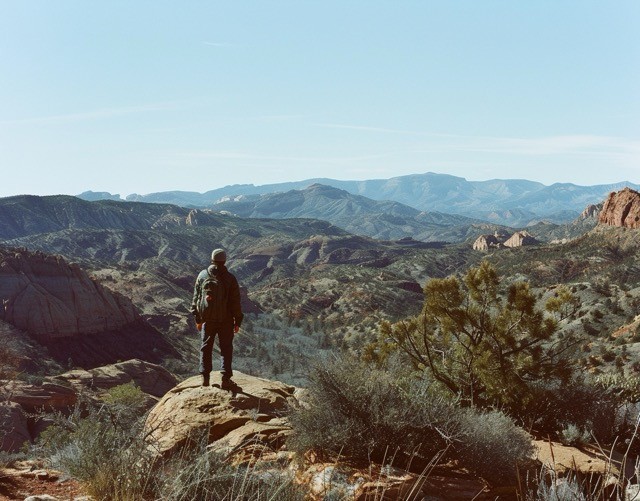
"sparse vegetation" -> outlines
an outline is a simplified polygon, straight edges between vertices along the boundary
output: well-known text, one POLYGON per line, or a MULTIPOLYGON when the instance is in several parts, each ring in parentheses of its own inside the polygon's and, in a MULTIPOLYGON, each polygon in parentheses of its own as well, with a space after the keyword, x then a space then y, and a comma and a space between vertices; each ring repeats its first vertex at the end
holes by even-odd
MULTIPOLYGON (((634 444, 633 425, 638 416, 632 404, 640 401, 638 388, 640 328, 634 323, 640 309, 640 239, 637 232, 601 229, 567 243, 489 254, 485 263, 465 245, 399 247, 395 243, 360 240, 320 222, 246 222, 209 213, 210 222, 197 229, 169 223, 155 231, 78 230, 20 236, 16 244, 62 253, 90 268, 97 279, 134 300, 142 313, 185 357, 168 359, 165 364, 182 375, 194 374, 194 348, 198 341, 184 308, 199 263, 207 258, 212 240, 237 251, 236 270, 257 313, 249 313, 235 344, 238 370, 311 388, 310 406, 298 409, 293 417, 297 433, 289 446, 335 457, 348 456, 364 462, 392 460, 416 469, 440 454, 495 482, 503 482, 513 473, 513 465, 528 454, 527 440, 512 419, 529 430, 576 446, 596 439, 601 445, 634 444), (312 262, 290 257, 316 239, 325 256, 312 262), (306 370, 316 359, 347 351, 348 357, 313 370, 309 382, 306 370), (374 363, 367 365, 354 362, 359 355, 374 363), (426 297, 419 293, 427 278, 426 297)), ((54 464, 84 481, 95 497, 191 499, 217 498, 224 489, 250 499, 296 499, 299 493, 287 479, 259 469, 231 467, 219 456, 201 448, 186 452, 170 463, 155 463, 141 438, 144 395, 132 384, 112 389, 102 402, 87 401, 43 434, 39 443, 54 464), (265 486, 266 479, 277 479, 275 489, 265 486)), ((586 486, 574 479, 561 484, 540 483, 539 496, 575 495, 586 486)), ((44 364, 20 377, 34 383, 41 382, 48 368, 44 364)), ((0 348, 0 380, 18 377, 13 365, 6 365, 0 348)), ((67 358, 57 362, 71 369, 77 364, 67 358)), ((41 359, 42 351, 21 361, 41 359)))
POLYGON ((51 465, 81 481, 88 493, 96 499, 125 500, 161 499, 186 500, 198 499, 211 501, 243 499, 255 501, 262 500, 302 500, 302 492, 285 473, 274 471, 263 471, 256 467, 236 467, 229 464, 221 454, 207 449, 205 441, 195 441, 200 447, 185 449, 168 461, 161 459, 154 449, 154 445, 143 431, 143 414, 128 411, 127 406, 133 403, 139 391, 135 386, 128 384, 112 389, 107 396, 107 403, 100 404, 92 400, 83 399, 70 416, 57 415, 56 423, 42 432, 38 445, 39 453, 46 456, 51 465))
POLYGON ((455 458, 462 465, 493 481, 502 481, 514 478, 516 464, 527 460, 532 451, 529 435, 516 427, 511 419, 498 411, 480 412, 470 408, 462 409, 456 399, 438 391, 435 385, 395 367, 383 370, 346 356, 317 366, 311 376, 309 402, 294 412, 291 420, 296 434, 290 441, 290 447, 301 452, 311 450, 333 457, 344 456, 366 463, 372 460, 382 462, 387 458, 404 467, 421 469, 435 457, 455 458))

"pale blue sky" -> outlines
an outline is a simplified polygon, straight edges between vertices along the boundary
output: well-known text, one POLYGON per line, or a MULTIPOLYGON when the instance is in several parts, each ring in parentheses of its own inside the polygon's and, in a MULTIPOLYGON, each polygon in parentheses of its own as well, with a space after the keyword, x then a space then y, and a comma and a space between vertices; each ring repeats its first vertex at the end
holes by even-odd
POLYGON ((626 180, 640 183, 640 1, 538 0, 290 1, 134 1, 0 0, 0 195, 74 193, 90 190, 126 194, 174 190, 204 191, 235 183, 261 184, 321 177, 344 179, 384 178, 428 171, 458 175, 468 179, 525 178, 543 182, 604 183, 626 180))

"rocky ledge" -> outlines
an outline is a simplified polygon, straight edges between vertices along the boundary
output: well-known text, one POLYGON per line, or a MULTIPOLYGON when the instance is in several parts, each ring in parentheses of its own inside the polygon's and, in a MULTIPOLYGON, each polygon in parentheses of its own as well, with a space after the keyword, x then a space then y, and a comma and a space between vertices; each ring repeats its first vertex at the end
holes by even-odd
POLYGON ((236 385, 231 391, 221 389, 219 377, 212 380, 213 386, 202 387, 200 376, 189 378, 167 392, 157 405, 151 410, 146 422, 156 449, 163 455, 168 456, 190 441, 204 439, 213 447, 227 453, 249 446, 261 445, 277 452, 291 431, 286 415, 290 406, 296 404, 300 390, 282 383, 246 375, 236 371, 234 378, 236 385))

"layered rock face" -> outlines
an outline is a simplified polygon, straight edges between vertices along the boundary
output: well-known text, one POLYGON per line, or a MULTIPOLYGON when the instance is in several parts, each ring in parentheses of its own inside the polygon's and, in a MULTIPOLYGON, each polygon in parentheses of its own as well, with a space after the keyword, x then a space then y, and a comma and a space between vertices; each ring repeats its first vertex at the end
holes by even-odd
POLYGON ((494 235, 482 235, 477 238, 473 245, 473 250, 483 251, 487 251, 493 247, 498 247, 502 243, 494 235))
POLYGON ((611 226, 631 228, 640 228, 640 193, 629 188, 624 188, 622 191, 610 193, 603 207, 598 220, 600 224, 611 226))
POLYGON ((0 318, 31 334, 43 342, 59 338, 117 330, 137 320, 137 313, 131 301, 106 289, 94 281, 77 265, 66 263, 62 258, 23 250, 8 250, 0 249, 0 318))

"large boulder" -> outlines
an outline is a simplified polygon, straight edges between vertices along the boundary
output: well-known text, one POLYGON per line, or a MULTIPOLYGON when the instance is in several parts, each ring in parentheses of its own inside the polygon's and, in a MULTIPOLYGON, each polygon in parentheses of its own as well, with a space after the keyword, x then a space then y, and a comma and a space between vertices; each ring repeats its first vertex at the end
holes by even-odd
POLYGON ((31 436, 28 429, 27 419, 21 407, 16 403, 4 401, 6 402, 0 402, 0 451, 11 452, 15 452, 20 450, 25 442, 31 442, 31 436))
POLYGON ((283 383, 246 375, 236 371, 234 377, 237 387, 232 391, 223 390, 214 382, 214 386, 206 387, 201 386, 201 376, 192 377, 181 383, 167 393, 150 412, 146 422, 154 447, 163 455, 167 456, 193 441, 198 441, 204 437, 209 445, 226 453, 240 450, 244 446, 262 445, 276 451, 291 431, 286 415, 291 404, 296 402, 295 394, 296 388, 283 383))
POLYGON ((600 213, 598 220, 600 224, 611 226, 631 228, 640 228, 640 193, 627 187, 620 191, 610 193, 600 213))

